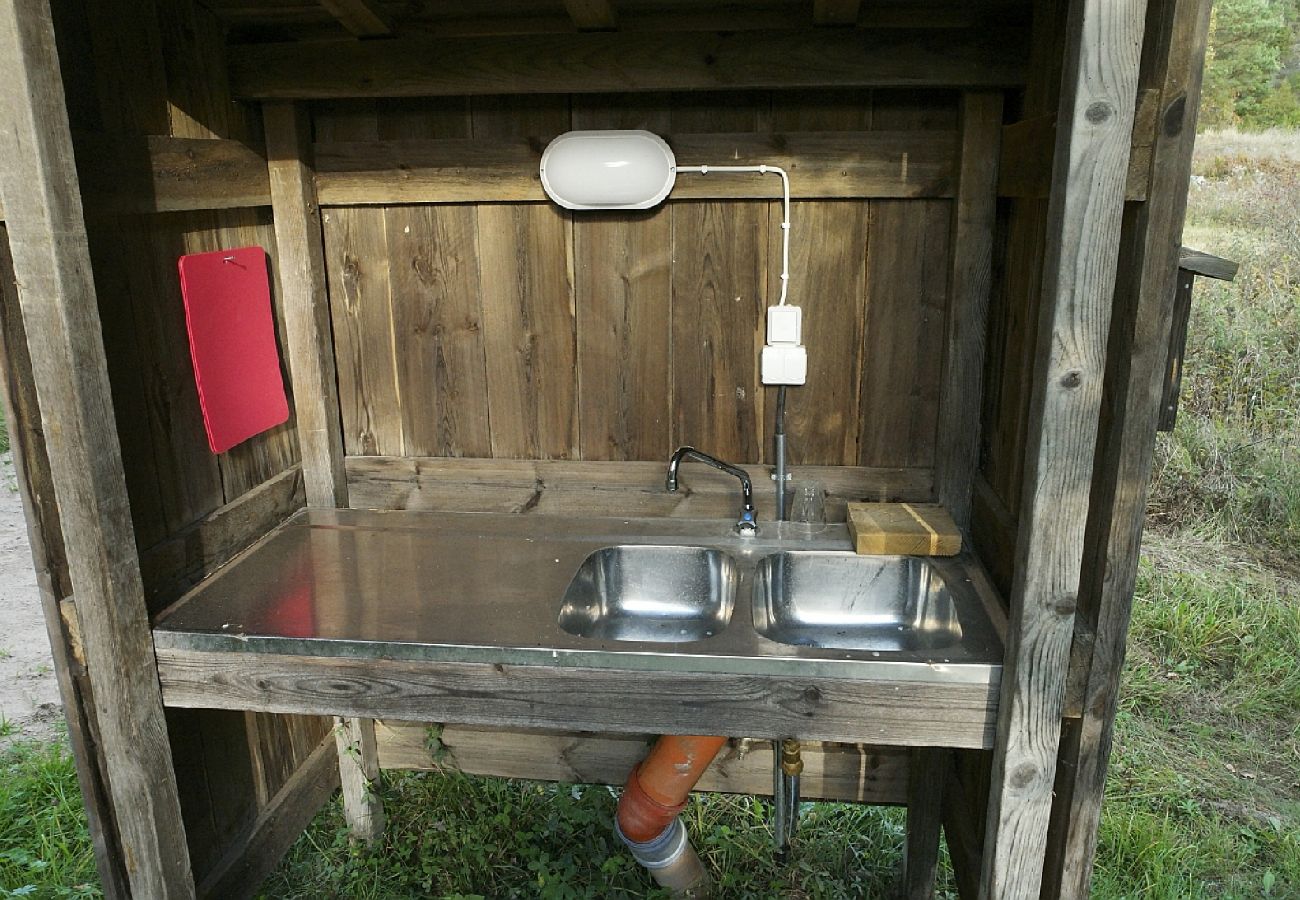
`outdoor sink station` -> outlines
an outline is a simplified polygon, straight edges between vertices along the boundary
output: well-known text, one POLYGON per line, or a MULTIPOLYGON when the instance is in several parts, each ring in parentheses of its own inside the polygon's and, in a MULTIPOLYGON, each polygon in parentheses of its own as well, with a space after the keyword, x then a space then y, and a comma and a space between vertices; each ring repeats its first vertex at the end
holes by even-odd
POLYGON ((772 795, 773 853, 799 842, 800 801, 822 799, 907 807, 899 886, 908 898, 931 897, 943 844, 963 898, 1087 897, 1157 424, 1175 408, 1191 274, 1179 280, 1179 245, 1209 11, 1208 0, 911 0, 724 3, 606 0, 487 3, 0 0, 0 337, 5 403, 65 710, 105 895, 136 898, 250 897, 322 806, 340 787, 351 835, 374 842, 384 830, 382 771, 415 769, 622 786, 614 821, 647 880, 692 891, 708 880, 681 813, 693 790, 772 795))

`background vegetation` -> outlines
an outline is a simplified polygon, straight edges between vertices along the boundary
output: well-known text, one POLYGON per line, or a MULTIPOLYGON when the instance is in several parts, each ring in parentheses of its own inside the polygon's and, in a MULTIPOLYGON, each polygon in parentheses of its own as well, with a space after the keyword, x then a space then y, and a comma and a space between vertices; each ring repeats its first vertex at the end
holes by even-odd
MULTIPOLYGON (((1202 124, 1215 130, 1198 140, 1185 243, 1242 262, 1236 283, 1198 282, 1177 430, 1160 439, 1094 887, 1097 898, 1300 898, 1300 407, 1300 133, 1277 130, 1300 127, 1296 0, 1217 0, 1202 124)), ((653 896, 647 879, 611 837, 615 793, 603 787, 510 782, 447 774, 388 773, 383 787, 391 829, 373 853, 348 845, 337 800, 323 811, 264 888, 273 898, 457 896, 522 897, 653 896)), ((768 805, 756 798, 705 795, 691 804, 688 825, 724 896, 877 897, 889 890, 903 845, 902 811, 837 804, 806 804, 796 850, 783 866, 770 853, 768 805)), ((74 769, 63 745, 16 744, 0 751, 0 897, 99 896, 74 769)), ((940 890, 952 893, 950 874, 945 867, 940 890)))

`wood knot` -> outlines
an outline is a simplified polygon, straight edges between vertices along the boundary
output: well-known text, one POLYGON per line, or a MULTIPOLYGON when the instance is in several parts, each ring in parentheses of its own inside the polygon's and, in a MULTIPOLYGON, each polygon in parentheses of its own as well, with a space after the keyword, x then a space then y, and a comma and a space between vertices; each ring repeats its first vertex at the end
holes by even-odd
POLYGON ((494 663, 493 668, 494 672, 498 674, 505 674, 505 669, 503 665, 499 663, 494 663))
POLYGON ((814 708, 821 704, 822 696, 820 690, 814 686, 810 686, 802 692, 802 699, 808 705, 814 708))
POLYGON ((1073 594, 1068 594, 1058 600, 1052 607, 1054 612, 1061 617, 1072 615, 1076 612, 1077 606, 1077 595, 1073 594))
POLYGON ((1096 101, 1088 106, 1085 112, 1085 117, 1088 122, 1095 125, 1099 125, 1111 118, 1115 111, 1113 106, 1107 101, 1096 101))
POLYGON ((1038 775, 1038 768, 1032 763, 1025 762, 1019 765, 1012 771, 1010 778, 1010 782, 1013 787, 1020 789, 1027 787, 1035 781, 1038 775))
POLYGON ((1077 371, 1069 371, 1061 378, 1059 382, 1062 387, 1072 390, 1078 388, 1082 381, 1081 373, 1077 371))

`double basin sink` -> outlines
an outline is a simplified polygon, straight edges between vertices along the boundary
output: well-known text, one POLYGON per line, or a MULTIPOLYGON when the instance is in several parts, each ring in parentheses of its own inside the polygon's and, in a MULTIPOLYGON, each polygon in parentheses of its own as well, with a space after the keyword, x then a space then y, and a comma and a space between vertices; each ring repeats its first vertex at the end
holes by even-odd
POLYGON ((752 561, 715 547, 629 544, 598 549, 586 558, 564 593, 557 624, 570 635, 604 641, 651 643, 680 643, 705 640, 725 631, 734 614, 742 564, 754 566, 749 582, 752 628, 765 638, 779 644, 835 650, 866 651, 941 651, 961 643, 963 632, 953 593, 927 558, 895 556, 862 556, 852 552, 825 550, 777 550, 752 561))

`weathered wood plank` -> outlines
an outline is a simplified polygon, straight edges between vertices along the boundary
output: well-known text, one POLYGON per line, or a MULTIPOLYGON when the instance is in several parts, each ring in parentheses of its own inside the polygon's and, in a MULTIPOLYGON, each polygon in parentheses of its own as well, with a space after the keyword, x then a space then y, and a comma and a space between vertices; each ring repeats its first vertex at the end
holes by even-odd
MULTIPOLYGON (((666 207, 642 212, 584 214, 574 219, 574 266, 576 307, 580 453, 587 460, 666 460, 671 448, 670 354, 671 284, 673 261, 672 214, 666 207)), ((657 95, 625 95, 617 97, 573 98, 572 126, 579 129, 644 128, 661 134, 670 130, 669 98, 657 95)))
MULTIPOLYGON (((738 506, 735 478, 702 466, 683 471, 681 490, 671 494, 664 490, 667 454, 662 462, 587 462, 469 459, 351 457, 346 461, 353 508, 471 511, 569 515, 662 516, 713 518, 734 515, 738 506)), ((827 517, 833 521, 844 521, 847 500, 896 500, 924 502, 932 498, 933 472, 927 469, 873 469, 835 466, 794 466, 790 471, 795 479, 817 480, 826 490, 827 517)), ((773 491, 759 491, 755 499, 761 520, 771 520, 774 510, 773 491)), ((754 484, 768 483, 768 467, 749 467, 754 484)))
POLYGON ((287 352, 299 432, 306 497, 309 507, 347 506, 347 486, 343 471, 343 455, 335 365, 332 347, 319 209, 316 202, 308 157, 310 125, 305 109, 290 103, 271 103, 263 105, 283 304, 288 330, 287 352))
POLYGON ((127 880, 106 779, 97 763, 91 720, 95 714, 92 699, 85 689, 85 657, 80 635, 80 624, 71 595, 71 583, 25 329, 10 254, 7 228, 0 221, 0 376, 0 391, 4 404, 4 419, 11 444, 15 480, 24 509, 34 569, 70 745, 79 782, 97 868, 105 895, 112 900, 128 897, 127 880))
POLYGON ((239 141, 174 137, 78 134, 77 139, 79 170, 91 212, 160 212, 269 206, 271 201, 266 159, 258 150, 239 141))
POLYGON ((1088 0, 1071 6, 1066 32, 1067 48, 1058 121, 1070 126, 1058 129, 1042 287, 1043 297, 1037 340, 1026 469, 1027 489, 1022 500, 1003 690, 989 804, 981 892, 989 896, 1037 896, 1041 882, 1060 731, 1060 717, 1080 580, 1089 481, 1092 473, 1136 96, 1146 0, 1088 0))
POLYGON ((580 30, 609 30, 617 27, 617 20, 612 0, 564 0, 565 9, 575 26, 580 30))
POLYGON ((198 887, 198 896, 215 900, 252 897, 292 844, 328 800, 339 783, 336 747, 332 736, 327 736, 263 809, 247 831, 236 841, 198 887))
POLYGON ((939 426, 935 456, 936 481, 939 499, 962 530, 969 528, 974 474, 978 463, 980 417, 987 331, 987 314, 992 285, 993 231, 996 221, 996 183, 1003 100, 1000 94, 968 92, 962 95, 962 144, 958 193, 953 209, 949 285, 951 297, 946 322, 946 349, 938 415, 939 426))
POLYGON ((1172 432, 1175 428, 1181 389, 1184 359, 1195 277, 1190 271, 1180 268, 1176 285, 1165 371, 1157 430, 1163 432, 1172 432))
MULTIPOLYGON (((997 195, 1003 197, 1034 198, 1045 199, 1048 195, 1052 180, 1052 152, 1056 139, 1056 115, 1043 115, 1003 126, 1003 152, 998 164, 997 195)), ((1125 200, 1138 201, 1147 199, 1151 174, 1151 145, 1136 143, 1137 135, 1131 151, 1125 190, 1125 200)))
POLYGON ((814 0, 814 21, 820 25, 852 25, 857 22, 862 0, 814 0))
POLYGON ((377 792, 380 779, 374 720, 369 718, 336 718, 334 727, 344 808, 351 838, 371 845, 381 839, 386 825, 385 812, 377 792))
MULTIPOLYGON (((949 197, 954 191, 958 135, 948 131, 883 130, 879 131, 691 134, 683 133, 665 135, 682 165, 723 160, 731 164, 768 164, 784 166, 792 173, 792 196, 797 199, 949 197)), ((323 205, 546 201, 537 172, 541 154, 550 132, 526 139, 447 138, 435 140, 321 142, 315 146, 318 200, 323 205)), ((672 194, 674 200, 725 199, 780 199, 781 186, 777 178, 680 177, 672 194)))
POLYGON ((599 33, 465 38, 452 42, 419 37, 376 42, 253 44, 231 48, 231 81, 235 95, 253 99, 325 99, 341 97, 427 96, 843 86, 948 87, 1012 87, 1022 83, 1024 34, 1017 29, 963 29, 793 30, 699 33, 599 33))
POLYGON ((402 206, 386 209, 394 342, 401 407, 404 452, 411 455, 488 456, 491 452, 487 381, 477 237, 477 210, 471 206, 421 207, 402 206))
POLYGON ((296 465, 221 507, 203 519, 141 553, 140 563, 145 592, 153 613, 221 566, 305 505, 301 471, 296 465))
POLYGON ((947 772, 951 765, 950 752, 942 748, 914 748, 912 752, 909 766, 907 812, 907 837, 905 851, 903 895, 907 900, 932 900, 938 868, 943 796, 947 772))
POLYGON ((393 31, 393 25, 391 19, 381 4, 375 0, 319 0, 322 6, 346 29, 356 37, 381 37, 391 35, 393 31))
POLYGON ((696 674, 479 664, 457 664, 159 650, 159 678, 168 705, 360 716, 523 728, 582 728, 600 720, 602 731, 621 733, 669 732, 750 734, 763 739, 797 732, 803 739, 877 743, 905 746, 989 747, 996 720, 996 687, 901 681, 878 683, 832 679, 696 674))
MULTIPOLYGON (((1193 273, 1220 280, 1233 281, 1240 267, 1239 263, 1207 253, 1189 248, 1184 246, 1179 249, 1178 266, 1193 273)), ((1158 143, 1160 147, 1165 146, 1158 143)))
POLYGON ((194 887, 160 694, 153 667, 151 641, 113 411, 67 113, 48 4, 34 0, 0 1, 0 138, 0 193, 5 199, 9 241, 44 433, 60 437, 46 448, 73 588, 76 593, 88 668, 105 674, 95 682, 94 699, 99 744, 132 893, 152 897, 193 897, 194 887))
POLYGON ((345 453, 363 455, 387 454, 400 455, 404 452, 401 407, 394 342, 390 269, 388 257, 387 217, 383 209, 357 208, 337 208, 322 212, 327 273, 331 291, 330 304, 345 453))
POLYGON ((1085 541, 1085 572, 1080 588, 1080 614, 1095 635, 1082 706, 1083 714, 1074 738, 1063 747, 1049 846, 1045 887, 1066 896, 1086 896, 1089 892, 1104 785, 1110 752, 1138 564, 1180 254, 1178 245, 1185 212, 1211 6, 1207 0, 1153 0, 1147 18, 1147 39, 1153 43, 1144 56, 1144 82, 1160 91, 1160 125, 1155 137, 1150 198, 1126 223, 1125 277, 1116 287, 1115 314, 1107 360, 1105 409, 1107 422, 1099 443, 1085 541))
MULTIPOLYGON (((644 757, 657 735, 642 734, 625 735, 551 731, 512 731, 453 725, 446 726, 390 721, 376 723, 380 764, 383 769, 443 771, 449 768, 470 774, 594 784, 623 785, 631 768, 644 757)), ((889 805, 905 804, 910 751, 892 747, 809 742, 804 744, 801 797, 889 805)), ((772 792, 772 743, 743 739, 730 741, 696 786, 700 791, 768 795, 772 792)))
POLYGON ((737 464, 757 462, 765 457, 758 360, 764 340, 765 310, 776 298, 768 289, 768 247, 773 236, 765 207, 756 204, 704 203, 671 207, 675 263, 672 271, 671 366, 674 443, 693 445, 737 464))

